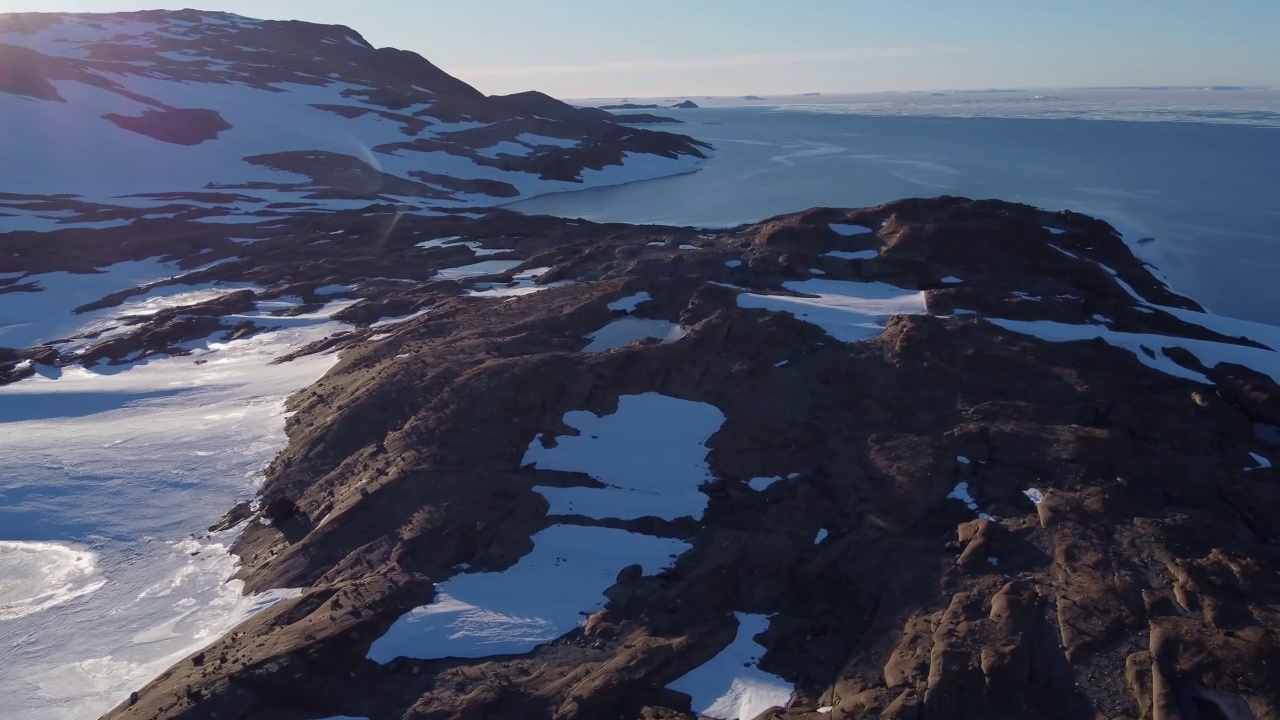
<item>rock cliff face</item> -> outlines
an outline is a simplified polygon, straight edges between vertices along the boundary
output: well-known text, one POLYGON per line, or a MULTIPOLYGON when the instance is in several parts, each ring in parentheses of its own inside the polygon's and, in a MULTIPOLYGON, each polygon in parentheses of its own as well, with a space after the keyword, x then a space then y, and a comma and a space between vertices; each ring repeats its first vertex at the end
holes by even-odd
POLYGON ((351 28, 295 22, 261 21, 228 14, 188 10, 106 14, 0 14, 0 111, 6 122, 0 143, 0 230, 106 225, 135 218, 271 216, 389 202, 410 210, 487 206, 537 194, 688 172, 709 154, 709 147, 685 137, 626 127, 603 110, 577 109, 537 92, 489 98, 410 51, 373 47, 351 28))
MULTIPOLYGON (((725 231, 604 225, 492 212, 475 219, 342 211, 245 228, 242 243, 185 220, 158 224, 146 237, 198 271, 166 282, 248 284, 256 289, 135 319, 86 357, 50 345, 8 351, 8 377, 63 363, 132 363, 149 353, 181 352, 182 339, 209 332, 255 332, 226 316, 288 297, 299 313, 343 298, 349 330, 298 352, 340 352, 336 368, 292 401, 288 446, 271 465, 258 502, 232 510, 223 525, 245 528, 236 546, 248 590, 302 589, 149 683, 107 718, 562 718, 1037 718, 1274 718, 1280 716, 1280 491, 1270 459, 1280 455, 1280 332, 1216 317, 1165 287, 1102 221, 1008 204, 940 197, 860 210, 817 209, 725 231)), ((81 261, 48 236, 23 259, 0 257, 0 274, 22 261, 53 269, 81 261)), ((148 253, 118 238, 115 253, 148 253)))

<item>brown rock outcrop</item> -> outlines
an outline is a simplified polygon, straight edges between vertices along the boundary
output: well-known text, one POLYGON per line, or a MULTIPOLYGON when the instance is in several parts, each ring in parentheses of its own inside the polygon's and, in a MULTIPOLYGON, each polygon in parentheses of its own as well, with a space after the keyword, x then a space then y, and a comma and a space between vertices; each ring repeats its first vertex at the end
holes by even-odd
POLYGON ((1248 453, 1274 452, 1254 427, 1276 422, 1277 386, 1265 373, 1202 365, 1188 352, 1170 351, 1161 359, 1207 376, 1203 383, 1158 372, 1133 351, 1096 340, 1056 344, 1002 328, 997 318, 1086 324, 1105 314, 1117 330, 1245 344, 1158 308, 1197 306, 1161 287, 1106 226, 1091 219, 1001 203, 942 198, 859 210, 818 209, 725 231, 597 225, 493 213, 481 219, 405 218, 393 227, 369 213, 297 219, 242 249, 240 259, 195 275, 255 283, 264 297, 327 283, 351 286, 353 321, 432 308, 395 325, 354 329, 307 350, 341 349, 339 365, 290 403, 289 444, 269 468, 258 513, 236 545, 248 589, 298 587, 303 594, 259 615, 151 683, 107 718, 315 718, 343 715, 374 718, 693 718, 688 698, 664 688, 726 647, 735 637, 734 612, 769 615, 760 667, 795 684, 795 696, 769 718, 1275 718, 1280 715, 1279 500, 1274 471, 1253 466, 1248 453), (436 585, 461 572, 501 572, 531 551, 534 534, 553 523, 599 524, 690 543, 669 568, 619 568, 618 583, 583 601, 584 616, 608 598, 587 634, 578 629, 522 655, 371 662, 368 647, 406 611, 433 599, 436 585), (715 405, 726 420, 708 442, 707 510, 699 517, 600 521, 581 516, 551 519, 538 486, 590 485, 591 479, 521 466, 531 440, 564 435, 567 411, 614 412, 622 396, 649 392, 715 405), (739 292, 791 294, 816 266, 834 280, 876 280, 925 293, 929 313, 891 318, 875 339, 845 344, 790 314, 740 308, 739 292), (633 315, 682 324, 690 333, 676 343, 640 342, 603 353, 584 353, 588 335, 619 316, 607 304, 642 291, 651 296, 633 315), (437 268, 458 266, 460 249, 418 249, 415 243, 458 233, 486 248, 508 248, 524 265, 487 278, 435 283, 437 268), (501 285, 534 266, 549 268, 536 283, 573 282, 514 297, 460 296, 475 281, 501 285), (858 224, 875 232, 845 237, 827 224, 858 224), (831 250, 879 252, 862 260, 828 256, 831 250), (759 492, 747 480, 785 476, 759 492), (1152 303, 1146 312, 1116 277, 1152 303))

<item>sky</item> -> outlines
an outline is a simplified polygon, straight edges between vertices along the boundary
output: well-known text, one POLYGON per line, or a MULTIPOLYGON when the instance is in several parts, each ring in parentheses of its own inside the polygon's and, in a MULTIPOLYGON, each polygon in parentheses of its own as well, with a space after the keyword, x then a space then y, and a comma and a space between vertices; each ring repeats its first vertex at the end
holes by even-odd
POLYGON ((417 51, 446 71, 493 95, 536 89, 564 98, 647 97, 1010 88, 1051 88, 1150 85, 1240 85, 1280 87, 1280 0, 1076 0, 1067 4, 1022 0, 805 0, 786 4, 773 0, 398 0, 193 0, 177 4, 131 0, 0 0, 0 12, 54 11, 101 12, 189 6, 272 19, 296 19, 351 26, 373 44, 417 51))

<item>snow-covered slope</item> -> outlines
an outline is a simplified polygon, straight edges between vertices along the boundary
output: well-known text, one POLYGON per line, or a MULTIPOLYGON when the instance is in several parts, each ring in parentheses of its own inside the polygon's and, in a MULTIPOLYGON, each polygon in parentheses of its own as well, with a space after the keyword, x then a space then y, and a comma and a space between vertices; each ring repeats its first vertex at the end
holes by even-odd
POLYGON ((539 194, 669 175, 694 169, 707 149, 684 137, 618 126, 604 111, 578 110, 539 93, 488 98, 412 52, 374 48, 349 28, 294 22, 260 21, 222 13, 152 11, 104 15, 0 14, 0 232, 78 222, 121 222, 120 213, 104 214, 95 204, 154 210, 153 218, 191 212, 191 217, 369 205, 370 201, 399 203, 412 209, 493 205, 539 194))

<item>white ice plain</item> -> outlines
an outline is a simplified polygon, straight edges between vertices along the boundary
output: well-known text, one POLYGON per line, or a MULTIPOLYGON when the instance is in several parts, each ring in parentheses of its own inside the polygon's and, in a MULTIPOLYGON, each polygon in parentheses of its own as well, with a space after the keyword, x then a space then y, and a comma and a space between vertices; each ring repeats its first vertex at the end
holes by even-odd
MULTIPOLYGON (((280 320, 271 331, 238 341, 192 343, 192 356, 149 358, 146 362, 89 369, 74 366, 0 388, 0 457, 5 457, 5 473, 0 476, 0 523, 5 540, 0 546, 0 691, 5 701, 0 717, 80 720, 101 714, 184 656, 209 643, 248 616, 291 592, 243 598, 239 581, 226 582, 236 563, 227 551, 236 531, 208 535, 211 513, 253 497, 264 465, 284 446, 284 402, 288 395, 316 381, 337 359, 332 356, 310 356, 279 365, 269 364, 279 355, 344 328, 327 317, 347 303, 334 302, 323 312, 280 320)), ((24 293, 36 304, 12 310, 23 335, 42 336, 69 326, 67 301, 24 293), (32 307, 52 311, 41 324, 28 324, 32 307)))

